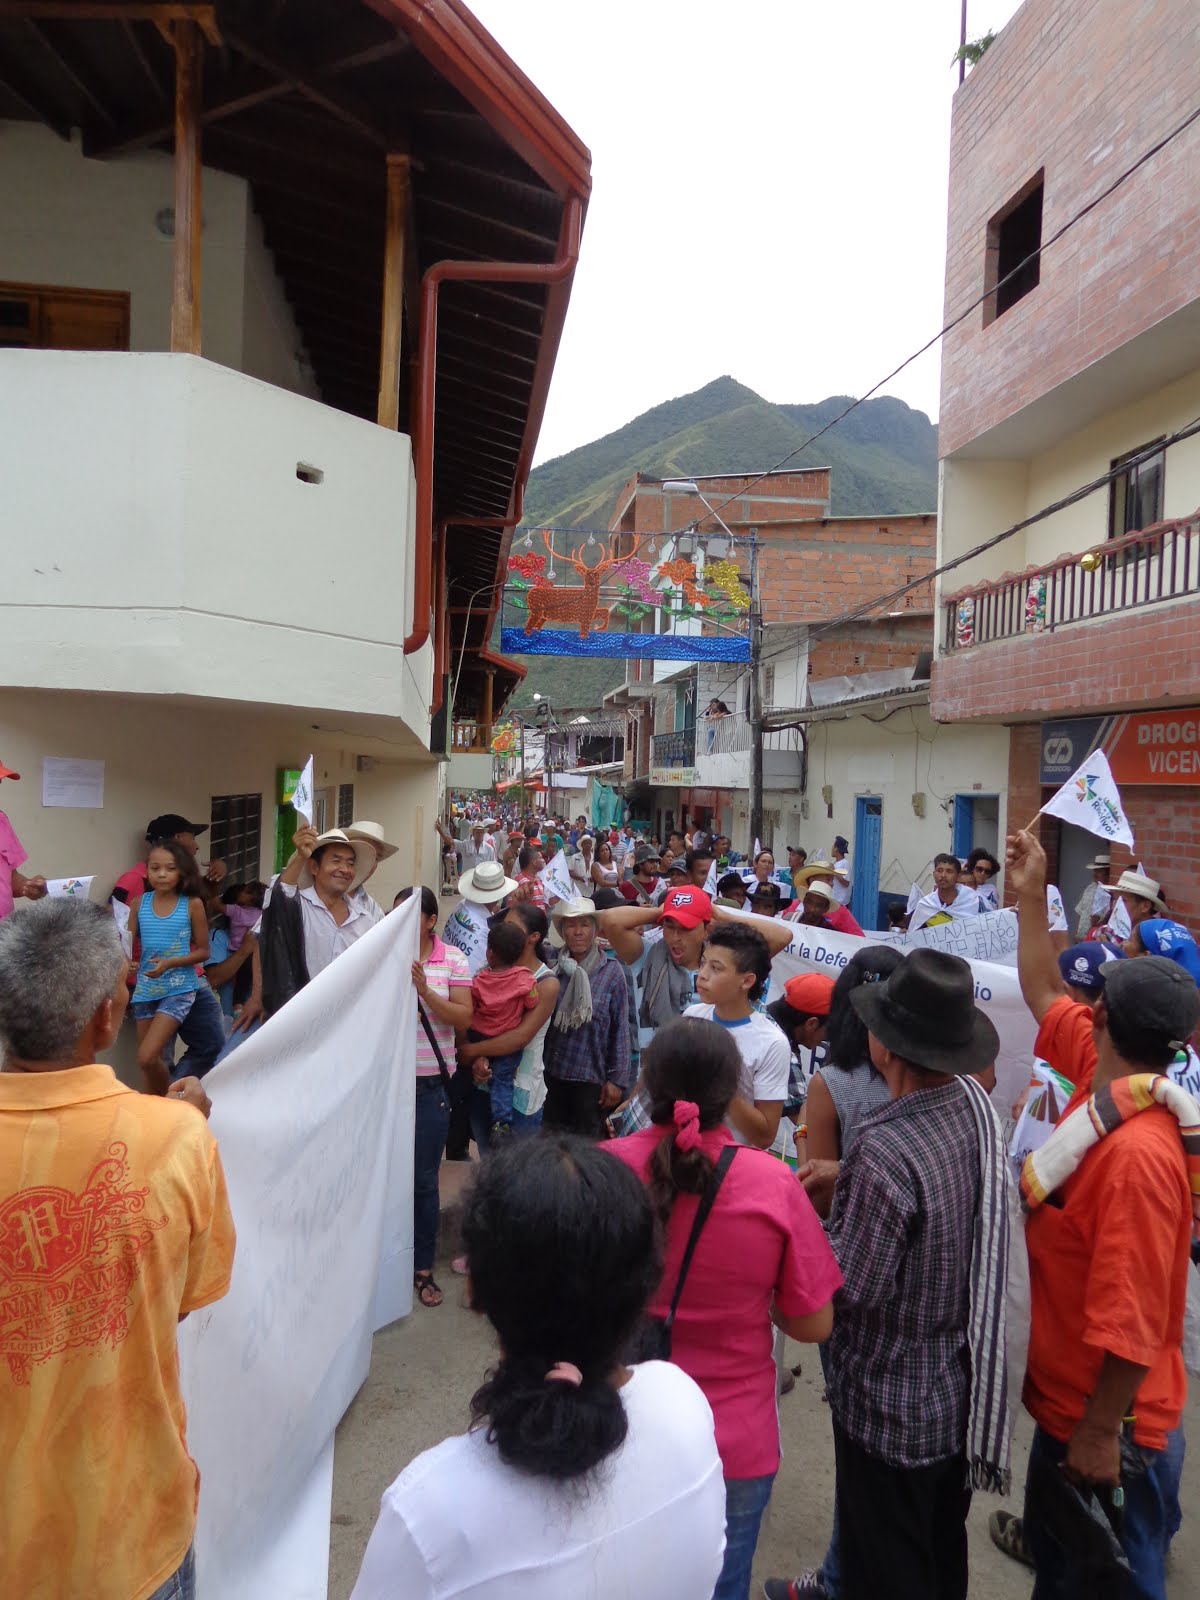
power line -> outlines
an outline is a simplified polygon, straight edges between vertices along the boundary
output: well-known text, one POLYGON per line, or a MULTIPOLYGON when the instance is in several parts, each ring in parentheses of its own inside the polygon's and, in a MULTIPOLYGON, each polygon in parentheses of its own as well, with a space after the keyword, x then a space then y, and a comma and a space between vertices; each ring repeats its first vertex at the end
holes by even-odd
MULTIPOLYGON (((1007 273, 992 289, 987 290, 947 323, 935 334, 879 381, 773 466, 752 477, 743 487, 712 509, 717 513, 744 496, 759 482, 782 469, 929 350, 1033 262, 1114 193, 1158 153, 1200 119, 1199 105, 1181 123, 1146 151, 1108 186, 1089 201, 1054 233, 1007 273)), ((702 518, 698 518, 663 536, 667 538, 688 528, 697 527, 702 518)))
MULTIPOLYGON (((1174 445, 1200 434, 1200 415, 1182 429, 1146 447, 1060 499, 1044 507, 918 578, 810 629, 808 636, 810 640, 865 615, 963 565, 1027 528, 1041 522, 1076 503, 1174 445)), ((764 661, 797 648, 795 644, 787 644, 761 657, 764 661)))

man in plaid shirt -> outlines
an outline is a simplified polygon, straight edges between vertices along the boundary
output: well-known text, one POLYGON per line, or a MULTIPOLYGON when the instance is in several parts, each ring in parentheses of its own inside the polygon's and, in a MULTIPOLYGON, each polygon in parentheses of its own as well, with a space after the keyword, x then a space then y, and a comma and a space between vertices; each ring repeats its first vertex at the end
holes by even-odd
POLYGON ((624 971, 601 947, 598 940, 598 913, 591 899, 579 898, 555 903, 552 913, 555 940, 564 946, 558 968, 560 992, 545 1040, 544 1058, 547 1089, 544 1117, 545 1126, 597 1138, 603 1136, 605 1117, 628 1095, 634 1080, 630 1048, 629 1002, 624 971))

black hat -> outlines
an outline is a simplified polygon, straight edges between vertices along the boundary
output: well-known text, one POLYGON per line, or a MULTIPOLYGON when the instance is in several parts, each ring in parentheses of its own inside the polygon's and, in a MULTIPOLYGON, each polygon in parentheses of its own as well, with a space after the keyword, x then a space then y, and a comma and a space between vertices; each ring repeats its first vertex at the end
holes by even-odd
POLYGON ((777 905, 782 901, 782 892, 780 886, 772 882, 757 882, 750 887, 749 896, 751 902, 770 899, 777 905))
POLYGON ((1127 1017, 1140 1031, 1159 1035, 1175 1049, 1182 1049, 1200 1021, 1200 990, 1185 968, 1165 957, 1153 955, 1114 964, 1106 973, 1104 991, 1105 1004, 1110 1014, 1123 1020, 1127 1017))
POLYGON ((197 837, 207 831, 208 825, 193 822, 178 814, 163 814, 151 820, 147 827, 145 836, 148 843, 172 839, 183 833, 189 833, 197 837))
POLYGON ((974 1002, 974 981, 969 964, 959 956, 920 947, 909 954, 882 984, 863 985, 849 993, 850 1002, 868 1030, 887 1048, 918 1067, 949 1075, 969 1075, 994 1063, 999 1053, 999 1038, 993 1023, 974 1002))

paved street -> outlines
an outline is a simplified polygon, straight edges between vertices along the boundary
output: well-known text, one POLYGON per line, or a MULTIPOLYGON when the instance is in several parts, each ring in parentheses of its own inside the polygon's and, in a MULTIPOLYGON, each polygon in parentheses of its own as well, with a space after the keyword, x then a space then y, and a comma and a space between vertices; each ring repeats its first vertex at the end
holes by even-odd
MULTIPOLYGON (((416 1454, 466 1426, 469 1399, 491 1358, 493 1349, 488 1326, 464 1307, 463 1281, 450 1274, 448 1260, 438 1270, 447 1301, 437 1312, 416 1308, 411 1317, 376 1336, 371 1375, 342 1423, 337 1436, 330 1563, 330 1600, 347 1600, 383 1489, 416 1454)), ((830 1526, 833 1494, 832 1445, 817 1358, 794 1345, 789 1350, 805 1367, 793 1393, 781 1401, 785 1458, 761 1536, 755 1570, 757 1578, 791 1572, 820 1558, 830 1526)), ((977 1495, 970 1518, 972 1600, 1025 1600, 1031 1590, 1031 1574, 998 1554, 987 1537, 987 1516, 1001 1501, 977 1495)), ((1193 1600, 1200 1592, 1200 1517, 1196 1512, 1194 1463, 1185 1477, 1183 1504, 1193 1509, 1176 1544, 1170 1600, 1193 1600)), ((1014 1459, 1015 1475, 1022 1481, 1030 1428, 1024 1418, 1014 1459)), ((1200 1405, 1193 1394, 1188 1413, 1189 1432, 1200 1438, 1200 1405)), ((465 1168, 443 1168, 450 1185, 456 1187, 465 1168)))

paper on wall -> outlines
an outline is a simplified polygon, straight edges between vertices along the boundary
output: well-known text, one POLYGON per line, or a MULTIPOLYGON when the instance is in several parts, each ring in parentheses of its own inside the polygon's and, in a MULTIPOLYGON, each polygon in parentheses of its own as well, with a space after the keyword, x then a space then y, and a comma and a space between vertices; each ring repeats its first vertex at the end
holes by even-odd
POLYGON ((103 809, 105 764, 103 760, 44 757, 42 764, 42 806, 48 808, 103 809))

